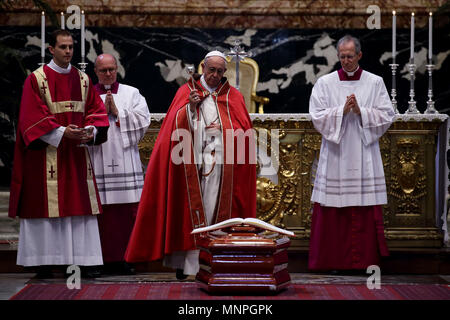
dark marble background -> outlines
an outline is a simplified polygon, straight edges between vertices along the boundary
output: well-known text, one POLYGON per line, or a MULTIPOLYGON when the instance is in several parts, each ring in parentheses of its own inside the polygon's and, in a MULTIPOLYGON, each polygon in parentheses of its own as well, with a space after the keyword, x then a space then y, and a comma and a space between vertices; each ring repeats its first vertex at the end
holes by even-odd
MULTIPOLYGON (((115 54, 119 60, 119 81, 137 87, 146 98, 151 112, 162 113, 166 111, 178 87, 186 81, 185 64, 197 65, 208 51, 216 49, 223 51, 231 49, 234 39, 240 39, 244 49, 252 52, 252 58, 258 62, 261 69, 257 95, 270 97, 270 104, 265 107, 265 113, 307 113, 311 89, 318 77, 339 68, 335 46, 338 39, 347 33, 360 37, 362 44, 363 57, 360 63, 361 67, 383 77, 389 93, 391 86, 391 29, 370 30, 260 29, 235 30, 231 29, 156 28, 87 28, 86 33, 86 53, 88 65, 87 73, 97 82, 93 67, 94 58, 103 51, 115 54)), ((0 107, 0 186, 9 186, 17 118, 23 82, 28 74, 38 67, 40 60, 40 27, 0 27, 0 86, 1 90, 0 107)), ((434 30, 433 50, 436 67, 434 74, 434 97, 436 108, 443 113, 450 113, 450 87, 448 79, 450 72, 450 26, 434 30)), ((425 69, 428 44, 428 28, 419 29, 415 32, 416 40, 415 48, 417 69, 416 78, 416 98, 418 109, 423 112, 426 108, 428 77, 425 69)), ((397 80, 399 109, 402 114, 406 109, 409 98, 409 83, 405 64, 409 61, 409 29, 399 29, 397 33, 397 62, 400 66, 397 80)), ((80 61, 80 32, 76 29, 73 33, 75 41, 74 65, 80 61)), ((50 61, 51 57, 47 49, 46 62, 50 61)))

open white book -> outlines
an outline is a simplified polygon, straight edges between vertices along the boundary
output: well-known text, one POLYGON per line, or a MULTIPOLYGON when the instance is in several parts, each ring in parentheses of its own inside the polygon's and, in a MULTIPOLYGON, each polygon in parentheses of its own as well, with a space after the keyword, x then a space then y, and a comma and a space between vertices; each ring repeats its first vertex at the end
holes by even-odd
POLYGON ((293 232, 280 228, 268 223, 258 219, 254 218, 233 218, 208 226, 195 229, 190 234, 195 234, 205 232, 212 231, 232 226, 240 225, 242 224, 254 226, 267 230, 286 235, 290 236, 294 236, 293 232))

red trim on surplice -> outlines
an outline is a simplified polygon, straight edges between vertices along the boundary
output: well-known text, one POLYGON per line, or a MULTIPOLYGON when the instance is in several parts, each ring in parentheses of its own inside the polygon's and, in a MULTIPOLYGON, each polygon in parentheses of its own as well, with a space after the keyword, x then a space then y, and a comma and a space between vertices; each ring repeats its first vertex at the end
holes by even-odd
MULTIPOLYGON (((152 153, 147 170, 136 222, 134 227, 126 254, 126 260, 130 262, 154 260, 160 259, 165 255, 178 251, 192 250, 196 248, 194 238, 191 234, 193 227, 184 164, 174 164, 171 160, 171 151, 180 142, 171 140, 172 133, 176 128, 176 117, 187 108, 190 89, 186 83, 177 92, 163 122, 152 153)), ((245 164, 237 164, 236 153, 232 170, 232 179, 227 171, 223 176, 222 197, 228 184, 231 188, 231 194, 226 195, 231 209, 229 215, 219 214, 219 219, 227 219, 233 217, 256 217, 256 164, 248 164, 249 156, 245 164)), ((216 90, 219 94, 216 99, 222 119, 226 109, 233 129, 247 130, 253 127, 246 108, 243 96, 234 88, 230 86, 225 82, 216 90)), ((235 137, 234 142, 234 150, 238 148, 235 137)), ((244 148, 248 150, 248 139, 244 148)), ((200 81, 196 81, 196 85, 201 86, 200 81)), ((196 179, 198 179, 198 170, 196 170, 196 179)))

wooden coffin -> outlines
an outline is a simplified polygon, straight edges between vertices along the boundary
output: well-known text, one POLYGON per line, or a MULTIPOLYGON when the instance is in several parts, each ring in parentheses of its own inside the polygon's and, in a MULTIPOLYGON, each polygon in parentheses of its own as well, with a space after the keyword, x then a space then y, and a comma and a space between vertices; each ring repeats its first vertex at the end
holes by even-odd
POLYGON ((199 239, 197 243, 200 250, 200 269, 196 276, 196 280, 200 287, 211 293, 238 293, 269 294, 278 292, 290 283, 290 277, 287 269, 288 263, 287 249, 291 243, 288 237, 280 237, 268 238, 257 234, 263 230, 257 228, 244 226, 246 227, 232 227, 224 230, 227 235, 219 236, 205 235, 199 239))

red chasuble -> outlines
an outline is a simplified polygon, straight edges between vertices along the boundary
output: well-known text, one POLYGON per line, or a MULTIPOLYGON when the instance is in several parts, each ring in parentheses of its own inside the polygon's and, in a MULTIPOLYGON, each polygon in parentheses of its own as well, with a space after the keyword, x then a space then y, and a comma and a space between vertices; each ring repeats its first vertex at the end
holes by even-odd
POLYGON ((33 72, 25 81, 21 102, 15 148, 15 154, 10 193, 9 216, 25 218, 46 218, 88 215, 100 213, 101 208, 97 190, 87 151, 85 147, 79 147, 80 142, 63 137, 57 149, 38 138, 61 126, 72 124, 82 127, 93 125, 99 129, 95 143, 98 144, 106 141, 106 135, 109 124, 105 108, 101 99, 94 89, 88 76, 72 66, 70 73, 62 75, 45 65, 33 72))
MULTIPOLYGON (((208 91, 201 86, 200 81, 192 81, 178 89, 161 127, 149 163, 135 225, 130 240, 125 257, 128 262, 157 260, 176 251, 196 250, 195 237, 190 234, 193 228, 206 225, 202 202, 200 180, 191 145, 190 152, 183 153, 184 163, 176 164, 171 161, 171 152, 180 142, 171 140, 172 134, 178 127, 190 131, 188 119, 188 97, 193 85, 204 96, 209 95, 208 91)), ((249 138, 245 139, 245 146, 238 142, 236 130, 243 132, 253 127, 245 106, 244 97, 224 80, 212 95, 217 106, 222 132, 224 151, 224 161, 220 189, 213 223, 236 217, 256 217, 256 169, 255 160, 250 165, 249 148, 249 138), (238 162, 238 149, 245 149, 245 161, 238 162), (226 159, 225 155, 230 148, 234 148, 234 160, 226 159), (235 138, 226 139, 227 129, 234 130, 235 138)))

